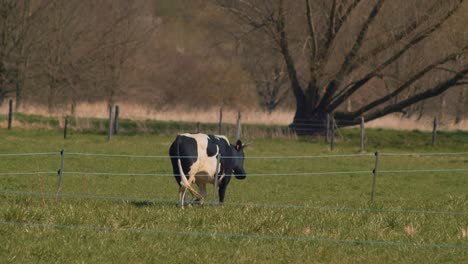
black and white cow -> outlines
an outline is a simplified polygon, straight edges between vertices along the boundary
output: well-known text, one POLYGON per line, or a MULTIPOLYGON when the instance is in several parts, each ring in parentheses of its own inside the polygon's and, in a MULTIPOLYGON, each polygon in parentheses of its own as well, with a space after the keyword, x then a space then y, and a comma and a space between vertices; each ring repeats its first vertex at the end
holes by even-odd
POLYGON ((182 134, 178 135, 172 144, 169 151, 174 174, 176 180, 179 185, 179 193, 180 207, 184 206, 185 191, 189 190, 192 194, 202 204, 206 196, 206 183, 214 184, 216 175, 218 177, 219 195, 219 202, 224 203, 226 189, 231 179, 233 173, 237 179, 246 179, 246 174, 243 167, 244 157, 243 146, 240 140, 237 140, 236 145, 231 145, 225 136, 198 134, 182 134), (197 192, 191 185, 196 182, 200 192, 197 192), (220 167, 217 166, 217 156, 221 154, 220 167))

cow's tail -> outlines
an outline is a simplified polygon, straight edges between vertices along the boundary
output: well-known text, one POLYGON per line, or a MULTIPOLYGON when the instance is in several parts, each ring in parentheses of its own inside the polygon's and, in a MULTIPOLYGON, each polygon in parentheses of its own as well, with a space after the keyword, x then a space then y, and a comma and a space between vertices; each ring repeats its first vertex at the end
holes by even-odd
POLYGON ((180 143, 180 136, 179 138, 178 136, 176 146, 177 144, 177 161, 179 172, 181 178, 180 185, 189 190, 192 194, 193 195, 200 200, 203 200, 203 197, 192 187, 190 183, 187 179, 185 173, 184 175, 183 169, 181 163, 181 158, 179 149, 180 143))

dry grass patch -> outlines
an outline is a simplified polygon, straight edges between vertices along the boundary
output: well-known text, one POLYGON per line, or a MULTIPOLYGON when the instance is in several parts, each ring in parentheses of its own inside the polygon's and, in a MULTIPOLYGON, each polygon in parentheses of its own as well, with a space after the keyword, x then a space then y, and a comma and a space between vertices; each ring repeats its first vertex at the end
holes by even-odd
MULTIPOLYGON (((119 103, 121 118, 136 120, 141 120, 152 119, 164 121, 198 122, 203 123, 215 123, 219 122, 219 110, 218 106, 208 110, 198 109, 192 109, 182 106, 178 106, 168 109, 159 110, 149 106, 132 103, 119 103)), ((432 118, 422 118, 418 120, 414 118, 406 118, 399 114, 392 114, 367 123, 365 127, 376 128, 407 130, 416 130, 428 131, 432 130, 432 118)), ((258 109, 256 110, 246 110, 242 111, 242 123, 247 124, 286 125, 290 124, 294 116, 294 110, 280 110, 270 113, 258 109)), ((80 103, 76 108, 76 118, 108 118, 108 110, 107 103, 101 102, 97 103, 80 103)), ((47 107, 28 104, 20 108, 19 112, 44 116, 62 117, 71 113, 68 109, 62 109, 56 110, 52 113, 48 111, 47 107)), ((464 120, 458 124, 454 124, 453 120, 447 117, 446 120, 442 120, 438 126, 440 130, 468 130, 468 120, 464 120)), ((238 109, 229 109, 225 108, 223 111, 223 123, 235 124, 237 120, 238 109)), ((1 113, 8 113, 8 105, 4 104, 0 109, 1 113)))

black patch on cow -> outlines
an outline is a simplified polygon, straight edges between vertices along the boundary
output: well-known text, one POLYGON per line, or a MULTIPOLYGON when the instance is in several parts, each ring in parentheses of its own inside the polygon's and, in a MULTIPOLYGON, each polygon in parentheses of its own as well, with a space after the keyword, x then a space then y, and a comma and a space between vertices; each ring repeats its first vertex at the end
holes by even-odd
POLYGON ((169 153, 171 157, 171 162, 176 180, 180 185, 180 174, 177 162, 177 157, 180 156, 181 164, 184 173, 187 177, 191 166, 197 160, 198 152, 197 142, 194 138, 188 137, 181 135, 179 135, 173 143, 170 148, 169 153))
POLYGON ((208 135, 207 155, 208 157, 212 157, 217 155, 218 153, 218 145, 215 140, 215 137, 211 135, 208 135))

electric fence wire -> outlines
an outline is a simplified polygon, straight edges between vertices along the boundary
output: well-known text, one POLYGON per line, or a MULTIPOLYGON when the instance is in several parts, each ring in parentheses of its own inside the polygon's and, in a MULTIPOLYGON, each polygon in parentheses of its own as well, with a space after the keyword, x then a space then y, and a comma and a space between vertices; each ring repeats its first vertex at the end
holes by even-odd
POLYGON ((141 233, 188 236, 231 238, 248 239, 275 240, 281 240, 298 241, 324 243, 351 244, 358 244, 380 246, 418 247, 426 248, 455 249, 459 249, 468 250, 468 245, 458 244, 443 244, 421 243, 400 242, 394 241, 361 240, 355 240, 335 239, 315 237, 295 236, 283 236, 231 233, 203 232, 154 229, 132 228, 115 227, 97 226, 69 225, 49 223, 48 224, 42 223, 20 222, 8 221, 0 221, 1 225, 19 226, 26 227, 46 228, 69 229, 94 231, 99 232, 105 231, 108 232, 124 232, 141 233))

